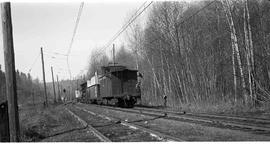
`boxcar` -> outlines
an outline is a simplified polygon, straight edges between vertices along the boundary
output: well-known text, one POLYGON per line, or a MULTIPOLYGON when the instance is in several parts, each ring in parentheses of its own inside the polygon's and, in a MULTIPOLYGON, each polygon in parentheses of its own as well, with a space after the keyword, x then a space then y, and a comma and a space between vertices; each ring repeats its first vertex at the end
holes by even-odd
POLYGON ((103 66, 105 67, 101 67, 102 72, 101 75, 97 75, 97 73, 89 80, 88 80, 86 85, 85 83, 81 85, 83 93, 82 96, 84 100, 83 102, 87 103, 108 104, 108 102, 113 102, 115 105, 123 107, 133 107, 136 102, 141 99, 141 95, 140 91, 136 87, 137 82, 138 84, 137 77, 137 70, 128 69, 124 66, 103 66))
POLYGON ((95 73, 95 77, 94 75, 89 81, 88 79, 87 83, 86 96, 89 102, 94 103, 98 103, 96 102, 100 99, 99 94, 99 82, 97 73, 95 73))
POLYGON ((87 86, 87 82, 83 82, 85 83, 80 84, 80 89, 81 97, 77 98, 76 97, 77 101, 82 102, 86 102, 86 94, 87 86))
POLYGON ((99 80, 100 84, 100 96, 102 99, 111 100, 113 99, 117 101, 117 105, 120 106, 131 107, 138 101, 136 100, 141 98, 140 91, 139 93, 137 89, 136 91, 137 77, 137 70, 132 70, 127 68, 123 66, 108 66, 106 67, 102 67, 102 70, 103 74, 100 78, 99 80))

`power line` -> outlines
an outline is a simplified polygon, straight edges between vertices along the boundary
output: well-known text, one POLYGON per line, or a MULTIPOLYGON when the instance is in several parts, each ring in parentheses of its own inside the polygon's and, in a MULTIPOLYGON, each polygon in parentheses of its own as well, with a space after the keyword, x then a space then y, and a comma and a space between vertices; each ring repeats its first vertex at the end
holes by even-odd
POLYGON ((146 3, 148 1, 145 1, 137 10, 130 18, 125 25, 122 26, 119 30, 113 37, 113 38, 117 36, 124 28, 126 26, 127 26, 129 22, 133 19, 140 10, 146 3))
MULTIPOLYGON (((48 52, 47 50, 45 55, 50 56, 49 58, 54 59, 60 60, 58 59, 60 58, 57 58, 53 55, 59 55, 66 56, 67 58, 67 64, 69 72, 70 77, 71 77, 70 66, 69 68, 68 58, 73 44, 75 35, 76 35, 76 33, 79 23, 83 8, 84 4, 83 1, 80 6, 76 21, 74 30, 73 31, 73 32, 70 44, 69 43, 69 48, 67 54, 64 54, 56 52, 48 52)), ((39 53, 38 55, 31 66, 29 70, 29 74, 30 73, 32 69, 39 57, 39 53)))
POLYGON ((80 16, 81 16, 84 4, 84 3, 83 1, 80 5, 79 11, 77 17, 74 30, 73 29, 73 33, 71 41, 69 45, 69 48, 67 54, 68 56, 70 52, 74 41, 74 37, 75 37, 78 26, 80 20, 80 16))
MULTIPOLYGON (((139 14, 137 14, 146 3, 148 1, 145 1, 137 10, 128 21, 125 25, 123 25, 120 29, 112 38, 103 49, 100 50, 101 52, 106 50, 107 47, 119 36, 127 29, 129 25, 135 21, 153 2, 152 0, 139 14)), ((96 54, 94 57, 94 59, 95 59, 103 53, 98 53, 100 54, 96 54)), ((67 57, 67 63, 69 67, 69 62, 67 57)), ((71 73, 69 70, 70 74, 71 76, 71 73)), ((70 71, 70 68, 69 69, 70 71)))
POLYGON ((67 55, 62 53, 54 52, 52 52, 44 51, 44 54, 54 56, 54 57, 59 56, 65 57, 70 56, 68 57, 75 56, 80 56, 77 54, 73 55, 75 54, 70 55, 72 54, 67 55))
POLYGON ((45 57, 46 55, 47 57, 48 58, 56 60, 67 60, 64 58, 57 58, 57 56, 49 54, 44 53, 45 57))
POLYGON ((202 8, 197 11, 193 14, 179 23, 178 22, 177 27, 181 24, 182 24, 190 19, 196 15, 203 10, 209 6, 213 3, 217 1, 215 0, 211 2, 206 5, 202 8))
POLYGON ((120 31, 116 36, 115 35, 113 39, 112 37, 112 40, 108 42, 109 43, 105 46, 105 50, 109 45, 110 47, 110 44, 120 36, 133 22, 147 9, 153 2, 152 0, 144 9, 131 20, 125 27, 121 30, 120 31))
POLYGON ((49 64, 49 66, 53 66, 55 70, 59 69, 63 70, 68 73, 68 69, 65 69, 63 68, 61 63, 64 61, 66 61, 66 59, 64 58, 59 58, 56 56, 49 54, 44 54, 45 57, 46 55, 47 60, 48 58, 47 64, 49 64))
MULTIPOLYGON (((189 20, 203 10, 215 2, 217 1, 215 0, 211 2, 210 2, 206 5, 197 11, 187 18, 183 20, 177 24, 177 28, 180 24, 184 24, 183 23, 189 20)), ((150 42, 150 44, 154 42, 160 38, 161 37, 158 37, 156 38, 150 42)))
MULTIPOLYGON (((104 48, 99 51, 102 52, 106 50, 106 48, 110 46, 112 42, 118 38, 133 22, 149 7, 153 2, 152 0, 147 6, 143 8, 143 10, 139 13, 138 13, 140 9, 144 6, 146 2, 143 3, 140 7, 130 19, 127 24, 126 24, 122 27, 121 28, 113 37, 105 46, 106 47, 102 47, 104 48), (138 15, 135 15, 136 14, 138 15)), ((100 54, 96 54, 94 58, 94 59, 101 55, 103 53, 98 53, 100 54)))
POLYGON ((64 54, 56 52, 44 51, 46 53, 55 55, 68 56, 67 54, 64 54))
POLYGON ((48 59, 48 63, 50 66, 54 66, 54 69, 58 70, 56 69, 63 70, 68 73, 68 69, 61 67, 64 65, 60 64, 67 59, 61 58, 51 57, 50 55, 46 55, 49 57, 47 57, 48 59))
POLYGON ((82 2, 80 6, 76 21, 75 26, 72 37, 69 47, 67 54, 67 59, 66 59, 69 72, 70 78, 71 80, 71 71, 69 63, 69 55, 74 41, 74 37, 75 37, 78 26, 82 12, 84 4, 84 2, 82 2))
POLYGON ((28 72, 29 73, 30 73, 33 67, 37 61, 40 55, 40 53, 38 53, 38 54, 31 66, 28 72))
MULTIPOLYGON (((120 28, 120 31, 117 35, 112 38, 112 40, 110 40, 104 48, 105 49, 100 51, 105 51, 107 47, 109 47, 112 42, 120 36, 122 32, 124 32, 129 25, 134 21, 135 21, 138 16, 140 16, 140 14, 144 12, 153 2, 152 0, 151 3, 148 4, 136 17, 132 19, 133 20, 129 22, 128 25, 127 25, 121 30, 120 28)), ((182 24, 190 19, 206 8, 215 2, 217 1, 215 0, 211 2, 206 5, 202 8, 200 9, 190 16, 177 24, 178 27, 181 23, 182 24)), ((95 57, 95 58, 102 54, 101 52, 99 55, 98 53, 95 57)))

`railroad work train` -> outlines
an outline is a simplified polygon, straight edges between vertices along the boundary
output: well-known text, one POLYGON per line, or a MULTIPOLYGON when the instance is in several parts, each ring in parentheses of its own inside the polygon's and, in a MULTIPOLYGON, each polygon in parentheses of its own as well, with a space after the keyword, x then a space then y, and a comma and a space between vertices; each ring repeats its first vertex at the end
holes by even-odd
MULTIPOLYGON (((89 80, 88 80, 80 85, 80 96, 77 98, 79 102, 85 103, 89 103, 102 104, 108 105, 108 104, 117 106, 122 107, 133 107, 137 102, 141 100, 141 92, 140 88, 137 73, 138 75, 138 71, 129 69, 124 66, 118 66, 102 66, 101 69, 102 73, 99 76, 96 71, 95 75, 89 80)), ((141 76, 142 77, 140 73, 139 76, 141 76)))

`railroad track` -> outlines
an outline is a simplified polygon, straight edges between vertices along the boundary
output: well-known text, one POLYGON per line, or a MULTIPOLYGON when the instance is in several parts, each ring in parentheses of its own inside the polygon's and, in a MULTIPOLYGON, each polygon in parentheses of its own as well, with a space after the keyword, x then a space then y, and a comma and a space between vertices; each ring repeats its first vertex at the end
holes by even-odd
POLYGON ((138 108, 130 109, 114 107, 104 106, 100 106, 99 104, 99 107, 120 111, 132 113, 135 113, 143 115, 154 116, 154 117, 161 116, 167 116, 161 118, 165 119, 174 120, 188 122, 194 123, 205 124, 216 127, 235 129, 239 130, 248 131, 259 132, 265 134, 270 134, 270 121, 265 119, 250 118, 246 118, 227 116, 212 115, 206 114, 199 114, 183 113, 168 111, 160 110, 149 108, 138 108))
MULTIPOLYGON (((139 129, 151 134, 153 136, 157 137, 158 139, 162 139, 166 141, 183 141, 185 140, 168 135, 152 130, 135 124, 130 123, 123 121, 121 121, 121 124, 132 128, 139 129)), ((117 119, 112 117, 104 116, 106 115, 97 114, 93 112, 77 106, 74 106, 77 108, 90 114, 95 115, 108 120, 115 121, 120 121, 117 119)))
MULTIPOLYGON (((99 117, 103 119, 105 119, 114 123, 117 122, 117 123, 129 128, 129 129, 133 129, 142 131, 146 133, 149 133, 150 136, 153 137, 159 141, 184 141, 181 139, 177 138, 164 134, 161 133, 153 130, 142 127, 138 125, 133 124, 123 121, 119 121, 119 119, 114 118, 99 114, 93 112, 77 106, 75 106, 73 107, 81 111, 88 113, 89 115, 93 115, 99 117)), ((68 111, 84 126, 88 126, 93 133, 102 141, 111 141, 110 139, 105 136, 100 132, 92 126, 85 121, 85 120, 74 113, 67 109, 67 111, 68 111)))
POLYGON ((270 125, 270 119, 263 118, 259 118, 243 117, 232 116, 224 115, 216 115, 212 114, 198 113, 190 113, 178 112, 166 110, 162 110, 158 109, 148 108, 136 107, 133 109, 142 110, 147 110, 166 113, 171 113, 181 115, 185 114, 186 116, 201 117, 212 118, 221 119, 225 119, 233 121, 243 121, 251 123, 266 125, 266 124, 270 125))
POLYGON ((66 108, 65 107, 66 111, 67 111, 76 119, 85 127, 83 128, 88 128, 88 130, 92 132, 96 137, 100 139, 100 141, 105 142, 111 142, 111 140, 102 134, 98 131, 85 121, 82 119, 77 115, 68 109, 66 108))
POLYGON ((150 108, 139 108, 137 107, 133 109, 146 111, 150 112, 167 113, 169 116, 174 117, 180 116, 188 119, 192 119, 192 120, 196 119, 199 121, 201 121, 209 123, 213 123, 216 125, 221 125, 234 128, 238 128, 246 130, 261 131, 263 131, 267 133, 270 133, 270 120, 268 119, 252 118, 248 117, 244 117, 228 116, 223 115, 203 114, 195 114, 191 113, 175 112, 171 111, 154 109, 150 108))

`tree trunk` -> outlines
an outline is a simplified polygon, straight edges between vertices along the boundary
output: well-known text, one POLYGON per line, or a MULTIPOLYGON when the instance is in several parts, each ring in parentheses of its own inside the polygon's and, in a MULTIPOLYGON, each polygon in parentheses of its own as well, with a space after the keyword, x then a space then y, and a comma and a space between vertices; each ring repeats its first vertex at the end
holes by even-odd
POLYGON ((243 15, 244 19, 244 36, 246 53, 247 65, 248 72, 249 84, 249 90, 250 98, 252 98, 253 92, 252 84, 251 71, 250 56, 251 56, 250 51, 250 47, 249 38, 247 30, 246 14, 246 7, 244 7, 244 11, 243 15))
POLYGON ((251 83, 251 87, 252 89, 253 95, 249 95, 252 97, 250 98, 254 98, 254 105, 256 100, 257 100, 256 91, 254 79, 255 79, 254 74, 255 70, 254 59, 254 51, 252 37, 251 28, 250 21, 250 17, 249 13, 248 4, 247 0, 245 0, 245 7, 247 15, 247 23, 248 33, 249 45, 250 55, 251 71, 251 77, 250 77, 252 85, 251 83))
POLYGON ((230 26, 231 35, 231 39, 233 46, 234 46, 237 58, 237 60, 240 72, 241 84, 243 91, 242 90, 244 97, 244 102, 247 103, 248 97, 246 93, 246 87, 243 71, 242 64, 241 60, 240 53, 238 45, 238 41, 237 39, 236 32, 232 16, 231 7, 228 1, 229 0, 225 0, 225 3, 227 7, 225 11, 228 22, 230 26))

